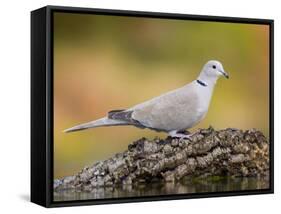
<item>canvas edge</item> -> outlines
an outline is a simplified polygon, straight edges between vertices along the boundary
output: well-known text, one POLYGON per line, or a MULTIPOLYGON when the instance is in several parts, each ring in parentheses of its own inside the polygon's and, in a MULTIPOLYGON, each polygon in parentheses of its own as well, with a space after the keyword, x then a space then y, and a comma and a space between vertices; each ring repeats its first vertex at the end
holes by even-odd
POLYGON ((47 146, 46 137, 46 91, 45 89, 46 83, 46 61, 46 14, 46 8, 41 8, 31 12, 31 149, 30 153, 31 163, 31 175, 30 194, 31 194, 30 201, 43 206, 47 206, 46 201, 46 193, 47 189, 45 184, 47 179, 46 175, 47 171, 46 161, 47 155, 46 144, 47 146))

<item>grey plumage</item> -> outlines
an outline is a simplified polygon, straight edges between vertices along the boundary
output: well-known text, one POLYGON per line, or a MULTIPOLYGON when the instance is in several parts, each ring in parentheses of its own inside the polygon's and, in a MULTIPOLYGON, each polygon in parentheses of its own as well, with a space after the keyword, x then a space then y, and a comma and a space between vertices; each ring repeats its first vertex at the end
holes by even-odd
POLYGON ((114 126, 131 125, 140 128, 148 128, 154 130, 167 132, 174 137, 182 136, 179 132, 192 127, 201 121, 205 116, 208 110, 210 101, 212 96, 213 89, 219 76, 223 75, 228 79, 228 75, 224 70, 220 62, 212 60, 205 64, 198 78, 190 83, 178 89, 171 91, 125 110, 116 110, 110 111, 106 117, 70 128, 64 131, 67 132, 72 132, 90 128, 94 128, 104 126, 114 126))

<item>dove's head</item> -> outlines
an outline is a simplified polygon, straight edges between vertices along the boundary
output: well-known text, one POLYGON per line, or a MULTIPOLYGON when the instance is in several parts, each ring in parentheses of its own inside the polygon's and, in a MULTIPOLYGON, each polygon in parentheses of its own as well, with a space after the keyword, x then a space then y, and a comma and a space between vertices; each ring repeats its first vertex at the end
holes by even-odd
POLYGON ((204 66, 199 76, 199 79, 203 81, 210 82, 208 83, 213 82, 215 83, 218 77, 223 76, 228 79, 229 77, 228 73, 225 71, 222 65, 219 61, 213 60, 209 60, 204 66))

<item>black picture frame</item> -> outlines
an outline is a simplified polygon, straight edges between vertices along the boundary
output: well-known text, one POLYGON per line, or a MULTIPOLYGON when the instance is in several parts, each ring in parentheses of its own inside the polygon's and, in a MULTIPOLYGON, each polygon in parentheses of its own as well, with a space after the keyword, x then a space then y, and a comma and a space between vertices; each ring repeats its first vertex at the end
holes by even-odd
POLYGON ((274 109, 274 21, 267 19, 258 19, 209 16, 180 14, 148 12, 85 8, 54 6, 47 6, 31 12, 31 201, 37 204, 47 207, 53 207, 100 204, 152 201, 178 199, 199 198, 229 196, 246 195, 274 193, 274 109), (53 202, 53 195, 53 107, 53 13, 56 12, 90 14, 96 14, 122 16, 143 17, 171 19, 193 20, 232 23, 246 23, 268 25, 270 28, 270 79, 270 92, 269 96, 270 102, 270 135, 269 139, 270 145, 270 185, 269 189, 228 192, 202 193, 198 193, 174 195, 166 195, 109 199, 104 199, 80 201, 75 201, 53 202))

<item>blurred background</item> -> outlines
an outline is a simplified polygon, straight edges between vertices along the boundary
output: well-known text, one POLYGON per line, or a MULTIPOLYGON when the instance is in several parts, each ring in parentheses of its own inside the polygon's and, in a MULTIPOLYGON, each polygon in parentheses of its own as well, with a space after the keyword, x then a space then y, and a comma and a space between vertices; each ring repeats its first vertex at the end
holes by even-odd
POLYGON ((195 79, 206 62, 212 58, 222 62, 226 71, 231 75, 229 80, 221 78, 217 83, 207 116, 202 122, 192 129, 206 128, 210 125, 217 129, 232 127, 243 129, 255 128, 261 130, 267 137, 269 133, 269 27, 265 25, 244 24, 160 19, 62 13, 55 12, 54 17, 54 177, 59 178, 76 173, 86 165, 90 165, 97 161, 106 159, 114 154, 126 150, 129 143, 143 137, 153 138, 157 136, 165 138, 165 134, 127 126, 98 128, 74 133, 64 134, 63 130, 78 124, 104 117, 108 111, 115 109, 124 109, 184 85, 195 79))

